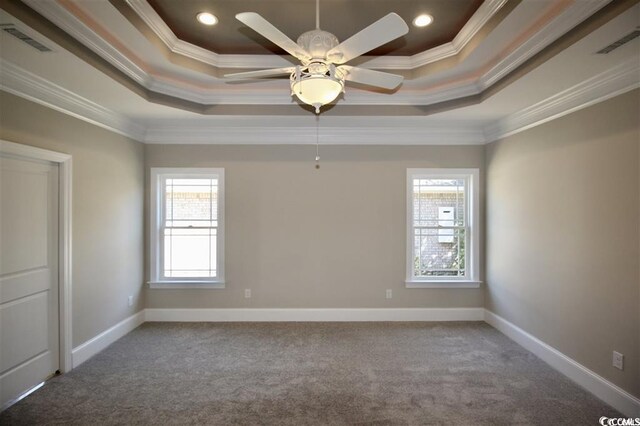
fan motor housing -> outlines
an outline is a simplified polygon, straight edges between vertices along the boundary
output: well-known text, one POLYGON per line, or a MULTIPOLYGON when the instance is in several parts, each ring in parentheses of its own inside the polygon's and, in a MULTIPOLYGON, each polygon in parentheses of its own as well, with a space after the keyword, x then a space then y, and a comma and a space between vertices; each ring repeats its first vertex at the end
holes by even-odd
POLYGON ((308 52, 309 52, 312 58, 317 59, 325 59, 327 52, 338 45, 339 41, 336 36, 328 32, 319 29, 315 29, 304 33, 298 37, 297 44, 308 52))

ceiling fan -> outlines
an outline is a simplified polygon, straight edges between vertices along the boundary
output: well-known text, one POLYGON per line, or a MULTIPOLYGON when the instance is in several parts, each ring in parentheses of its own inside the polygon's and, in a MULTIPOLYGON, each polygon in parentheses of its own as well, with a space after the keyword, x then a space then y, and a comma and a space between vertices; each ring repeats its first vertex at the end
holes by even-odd
POLYGON ((302 65, 280 68, 230 74, 224 76, 230 79, 250 79, 290 74, 291 90, 301 101, 314 107, 317 114, 321 107, 333 101, 344 89, 345 80, 386 89, 394 89, 402 83, 403 76, 345 65, 349 61, 369 51, 406 34, 409 28, 402 18, 395 13, 390 13, 362 30, 341 43, 333 34, 319 29, 319 0, 316 0, 316 29, 306 32, 299 36, 296 43, 258 14, 253 12, 240 13, 236 15, 237 19, 255 31, 271 41, 299 60, 302 65))

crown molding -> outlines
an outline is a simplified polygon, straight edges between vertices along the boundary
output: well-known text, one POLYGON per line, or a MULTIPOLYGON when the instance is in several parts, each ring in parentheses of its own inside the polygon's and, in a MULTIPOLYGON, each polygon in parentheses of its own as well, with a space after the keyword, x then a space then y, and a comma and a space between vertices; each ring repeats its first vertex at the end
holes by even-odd
MULTIPOLYGON (((634 58, 625 62, 531 106, 489 124, 457 121, 435 125, 426 117, 329 117, 329 126, 320 128, 319 138, 320 144, 411 145, 464 145, 485 144, 520 132, 640 87, 640 65, 634 58)), ((144 143, 179 144, 314 144, 316 140, 315 122, 308 118, 294 117, 261 117, 261 122, 249 116, 209 117, 205 119, 170 122, 149 123, 145 126, 70 91, 5 60, 0 59, 0 89, 144 143), (247 122, 258 124, 248 128, 247 122)))
MULTIPOLYGON (((245 125, 252 117, 245 116, 223 117, 210 117, 197 123, 187 121, 144 126, 30 72, 10 62, 0 59, 0 89, 98 126, 144 143, 184 144, 313 144, 317 141, 314 121, 304 120, 310 124, 304 126, 294 125, 302 120, 298 117, 265 117, 264 125, 251 127, 245 125)), ((358 124, 353 126, 337 125, 320 129, 319 140, 321 144, 411 145, 471 145, 484 143, 483 128, 469 123, 456 122, 446 126, 420 125, 421 118, 411 117, 365 117, 348 121, 358 124), (371 119, 378 125, 374 127, 365 124, 371 119)))
MULTIPOLYGON (((455 37, 452 42, 453 48, 456 52, 457 55, 471 40, 487 23, 507 2, 509 0, 485 0, 483 3, 455 37)), ((423 54, 414 55, 414 58, 418 56, 423 54)), ((416 58, 417 63, 421 58, 416 58)))
MULTIPOLYGON (((277 68, 291 65, 291 62, 278 55, 221 55, 186 42, 178 38, 149 4, 146 0, 126 0, 127 3, 154 32, 172 52, 215 66, 223 68, 277 68)), ((368 62, 369 66, 380 69, 410 70, 458 54, 481 28, 496 14, 508 0, 486 0, 456 36, 453 41, 417 54, 412 56, 391 56, 372 59, 368 62)))
MULTIPOLYGON (((151 91, 206 105, 222 104, 229 105, 287 105, 297 102, 292 98, 289 80, 282 79, 261 83, 259 90, 254 86, 249 86, 245 89, 229 88, 226 84, 213 86, 205 91, 195 91, 189 87, 179 87, 171 81, 163 81, 155 78, 147 87, 151 91)), ((390 94, 372 92, 348 87, 347 91, 339 97, 341 104, 348 105, 428 105, 478 94, 482 91, 474 81, 433 89, 425 88, 420 84, 413 82, 405 82, 405 89, 390 94)))
POLYGON ((77 118, 106 129, 140 141, 144 139, 145 131, 144 127, 121 115, 34 74, 12 63, 0 58, 0 74, 2 78, 0 82, 0 89, 77 118))
MULTIPOLYGON (((634 58, 541 101, 483 127, 469 122, 457 122, 444 126, 434 126, 427 122, 421 125, 418 117, 365 117, 378 125, 374 127, 359 122, 357 126, 334 126, 322 128, 319 133, 319 144, 410 145, 465 145, 486 144, 548 122, 640 87, 640 63, 634 58)), ((263 126, 247 127, 236 125, 248 117, 224 118, 231 126, 183 125, 167 125, 155 126, 148 129, 144 142, 162 144, 314 144, 316 140, 315 127, 311 126, 263 126)))
POLYGON ((102 57, 140 85, 145 86, 149 85, 152 79, 146 71, 131 60, 106 41, 74 15, 55 1, 21 0, 28 6, 40 14, 44 16, 54 24, 102 57))
POLYGON ((375 57, 366 61, 367 67, 378 69, 412 70, 447 58, 459 54, 462 50, 485 24, 506 4, 507 0, 485 0, 479 8, 464 26, 452 41, 417 54, 410 56, 393 56, 375 57))
POLYGON ((487 143, 512 135, 566 115, 576 111, 606 100, 640 87, 640 81, 638 77, 640 73, 640 63, 634 58, 584 81, 531 106, 503 118, 491 124, 485 128, 485 139, 487 143))
POLYGON ((280 56, 276 55, 221 55, 184 41, 178 38, 149 4, 146 0, 126 0, 126 2, 172 52, 214 66, 222 68, 277 68, 290 66, 291 62, 280 56))
POLYGON ((254 87, 243 89, 231 88, 223 83, 211 87, 206 90, 196 90, 187 86, 178 86, 173 81, 167 80, 155 79, 146 87, 151 91, 205 105, 221 104, 238 105, 276 105, 291 104, 293 101, 290 95, 290 86, 288 80, 274 81, 266 82, 268 87, 261 86, 259 91, 254 87))
MULTIPOLYGON (((178 39, 146 0, 126 0, 126 2, 140 17, 172 52, 214 66, 222 68, 256 69, 261 68, 276 68, 289 66, 293 63, 282 56, 274 55, 222 55, 178 39)), ((458 54, 481 28, 503 7, 507 0, 486 0, 456 36, 453 41, 411 56, 364 57, 368 67, 380 69, 411 70, 458 54)), ((119 52, 56 1, 43 2, 38 0, 22 0, 29 6, 106 59, 140 83, 145 83, 149 78, 142 69, 119 52)))
MULTIPOLYGON (((205 105, 218 104, 239 105, 286 105, 292 103, 287 83, 274 81, 262 82, 259 91, 254 87, 229 86, 223 80, 212 77, 212 84, 207 87, 201 87, 164 77, 151 69, 147 70, 130 60, 56 1, 24 0, 27 5, 43 15, 150 91, 205 105)), ((478 94, 504 77, 541 50, 609 2, 604 0, 597 2, 575 2, 559 15, 483 74, 472 80, 459 80, 446 85, 440 85, 434 90, 427 79, 407 80, 397 93, 380 95, 374 92, 349 90, 344 97, 343 103, 355 105, 427 105, 478 94)), ((228 68, 266 68, 292 65, 289 61, 278 55, 220 55, 179 40, 156 13, 146 0, 127 0, 127 4, 144 20, 169 48, 175 52, 212 65, 228 68)), ((369 68, 411 69, 455 54, 461 50, 469 41, 508 0, 486 0, 452 42, 411 57, 392 56, 375 58, 366 61, 363 65, 369 68)))
POLYGON ((533 35, 506 56, 479 78, 478 84, 482 91, 490 87, 513 71, 524 62, 536 54, 589 17, 608 4, 612 0, 603 0, 601 1, 578 1, 573 3, 566 12, 561 14, 550 21, 533 35))
MULTIPOLYGON (((159 93, 202 104, 257 105, 283 105, 292 103, 288 83, 269 82, 270 88, 264 82, 258 92, 252 87, 245 90, 234 87, 232 92, 223 80, 212 78, 219 81, 206 89, 196 88, 191 85, 162 77, 154 73, 149 73, 120 52, 56 1, 23 0, 27 5, 48 19, 147 89, 159 93)), ((387 94, 381 95, 373 92, 357 91, 350 91, 346 97, 347 103, 355 105, 424 105, 479 93, 480 89, 474 83, 465 83, 431 92, 417 81, 412 82, 406 81, 405 86, 411 89, 413 93, 402 90, 391 95, 387 94)), ((201 55, 216 55, 202 62, 232 68, 236 67, 251 68, 288 66, 292 64, 278 55, 218 55, 193 45, 201 55)), ((148 23, 167 45, 176 44, 189 44, 177 39, 145 0, 127 0, 136 12, 143 11, 142 17, 155 14, 156 18, 148 18, 154 25, 148 23)), ((386 66, 392 68, 397 68, 394 61, 402 61, 405 68, 410 68, 410 57, 387 57, 391 61, 386 66)), ((463 33, 472 35, 480 27, 481 22, 471 19, 466 27, 471 27, 463 33)), ((493 9, 499 8, 507 0, 488 0, 482 6, 493 5, 493 9)))
MULTIPOLYGON (((475 127, 455 125, 444 127, 389 127, 382 125, 374 127, 322 127, 318 134, 318 142, 322 145, 478 145, 484 144, 484 135, 481 128, 475 127)), ((272 144, 290 144, 303 145, 316 143, 316 130, 314 126, 302 127, 289 126, 285 127, 267 126, 252 127, 208 126, 204 125, 199 127, 179 125, 174 127, 162 126, 150 128, 147 133, 144 142, 156 144, 249 144, 253 145, 272 144)), ((393 122, 383 117, 371 117, 377 122, 393 122)))

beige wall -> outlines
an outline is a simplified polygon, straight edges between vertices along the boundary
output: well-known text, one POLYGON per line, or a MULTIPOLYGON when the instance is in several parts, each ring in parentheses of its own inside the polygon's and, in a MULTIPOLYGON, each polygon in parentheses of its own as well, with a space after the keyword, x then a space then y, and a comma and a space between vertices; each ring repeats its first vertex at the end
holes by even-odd
MULTIPOLYGON (((323 146, 321 168, 315 171, 313 146, 258 146, 144 145, 4 92, 0 97, 0 138, 74 155, 73 345, 77 346, 142 308, 331 307, 486 307, 635 395, 640 396, 640 150, 638 90, 486 146, 397 146, 323 146), (143 188, 151 167, 225 167, 226 177, 226 290, 146 290, 146 302, 142 296, 143 266, 143 210, 143 188), (487 289, 405 289, 405 175, 407 167, 476 167, 487 174, 487 289), (625 372, 611 368, 611 352, 615 349, 625 354, 625 372), (386 300, 384 295, 387 288, 394 289, 394 299, 386 300), (127 296, 133 294, 136 301, 133 307, 127 307, 127 296), (245 287, 253 290, 252 299, 242 297, 245 287)), ((481 189, 481 212, 485 196, 481 189)))
POLYGON ((73 318, 72 322, 74 347, 93 337, 143 308, 142 290, 143 240, 143 147, 140 143, 77 119, 4 92, 0 92, 0 138, 6 140, 73 155, 73 238, 73 288, 72 292, 73 318), (134 307, 128 307, 128 295, 134 295, 134 307))
POLYGON ((226 290, 177 290, 159 289, 147 290, 147 308, 298 308, 399 307, 483 307, 482 289, 408 289, 404 288, 405 268, 406 211, 405 204, 406 168, 411 167, 455 167, 484 168, 484 146, 435 147, 321 146, 321 170, 314 169, 315 146, 222 146, 200 145, 145 145, 147 181, 150 167, 224 167, 226 183, 226 290), (385 300, 385 289, 393 289, 393 299, 385 300), (244 299, 245 288, 252 288, 252 299, 244 299))
POLYGON ((639 94, 636 90, 487 146, 486 160, 487 168, 487 268, 486 307, 631 393, 640 397, 640 212, 639 169, 640 121, 639 94), (625 371, 619 371, 612 367, 612 350, 625 354, 625 371))

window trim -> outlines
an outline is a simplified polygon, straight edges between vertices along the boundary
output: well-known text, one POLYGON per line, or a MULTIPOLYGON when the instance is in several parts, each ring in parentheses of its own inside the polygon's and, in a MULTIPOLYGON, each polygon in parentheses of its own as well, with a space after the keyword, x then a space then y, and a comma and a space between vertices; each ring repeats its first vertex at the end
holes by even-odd
POLYGON ((405 288, 478 288, 481 283, 479 276, 479 259, 480 255, 479 228, 480 221, 479 216, 479 168, 408 168, 406 180, 406 267, 405 288), (467 179, 469 187, 465 194, 466 198, 466 207, 467 213, 470 244, 464 245, 469 248, 466 254, 469 259, 466 277, 436 277, 432 278, 424 277, 414 277, 413 272, 413 237, 414 233, 413 220, 413 181, 415 177, 438 178, 462 178, 467 179))
POLYGON ((150 267, 148 284, 150 288, 183 289, 193 288, 202 289, 225 289, 224 259, 225 213, 225 181, 223 168, 158 168, 152 167, 150 171, 149 238, 149 261, 150 267), (217 252, 216 279, 185 278, 171 279, 162 278, 161 269, 161 255, 160 251, 162 247, 159 234, 162 217, 164 196, 161 192, 162 187, 161 180, 168 178, 218 178, 218 201, 217 252))

